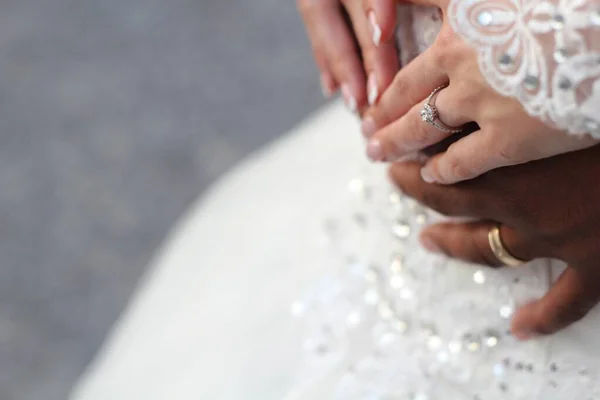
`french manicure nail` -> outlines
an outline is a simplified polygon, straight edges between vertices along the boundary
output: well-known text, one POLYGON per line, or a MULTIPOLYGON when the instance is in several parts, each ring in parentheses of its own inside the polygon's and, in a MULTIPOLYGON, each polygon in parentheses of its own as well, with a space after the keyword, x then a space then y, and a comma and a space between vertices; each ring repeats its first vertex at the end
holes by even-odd
POLYGON ((371 117, 367 116, 362 121, 361 126, 361 130, 363 134, 366 138, 370 138, 376 131, 376 126, 374 121, 371 117))
POLYGON ((383 161, 383 155, 381 143, 378 139, 370 139, 367 145, 367 154, 370 159, 375 162, 379 161, 383 161))
POLYGON ((429 183, 434 183, 437 181, 436 180, 431 171, 430 167, 426 166, 421 169, 421 176, 424 182, 429 183))
POLYGON ((325 73, 321 73, 320 79, 322 92, 323 96, 327 99, 331 97, 333 93, 332 88, 331 81, 331 77, 329 74, 325 73))
POLYGON ((529 331, 517 331, 512 334, 518 339, 522 341, 527 341, 533 339, 538 336, 536 333, 529 331))
POLYGON ((430 252, 434 253, 438 253, 438 254, 443 252, 441 248, 431 239, 429 237, 423 236, 425 237, 421 237, 420 241, 423 247, 430 252))
POLYGON ((368 102, 370 106, 373 106, 376 102, 379 95, 378 88, 378 84, 377 79, 375 73, 371 73, 369 76, 367 84, 368 90, 368 102))
POLYGON ((368 19, 370 23, 372 31, 372 39, 375 46, 379 46, 381 40, 382 32, 377 20, 375 13, 371 10, 368 14, 368 19))
POLYGON ((343 84, 341 88, 345 103, 348 110, 352 112, 352 113, 356 113, 357 111, 357 102, 354 96, 352 95, 351 90, 348 84, 343 84))

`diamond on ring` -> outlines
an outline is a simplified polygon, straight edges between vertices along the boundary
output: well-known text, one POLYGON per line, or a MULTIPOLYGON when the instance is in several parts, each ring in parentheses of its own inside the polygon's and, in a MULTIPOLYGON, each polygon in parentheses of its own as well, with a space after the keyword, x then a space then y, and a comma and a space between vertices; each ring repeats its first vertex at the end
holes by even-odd
POLYGON ((421 120, 437 128, 438 129, 448 133, 457 133, 462 132, 463 128, 457 128, 451 127, 445 124, 441 121, 439 117, 439 113, 436 107, 432 103, 435 99, 436 95, 443 89, 447 87, 447 85, 443 85, 433 90, 424 103, 420 113, 421 120))

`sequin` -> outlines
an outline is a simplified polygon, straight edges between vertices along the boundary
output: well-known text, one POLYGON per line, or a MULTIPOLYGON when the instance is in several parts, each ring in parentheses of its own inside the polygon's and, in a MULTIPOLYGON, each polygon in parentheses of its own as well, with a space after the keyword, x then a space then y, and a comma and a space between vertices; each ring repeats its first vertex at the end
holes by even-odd
POLYGON ((498 332, 491 331, 487 331, 484 337, 484 341, 485 345, 489 348, 492 348, 497 346, 499 342, 499 334, 496 333, 498 332))
POLYGON ((493 21, 493 17, 491 13, 488 11, 483 11, 478 14, 477 19, 478 23, 482 26, 486 27, 490 25, 493 21))
POLYGON ((427 346, 430 350, 434 351, 440 348, 442 344, 442 341, 440 337, 436 335, 433 335, 427 338, 427 346))
POLYGON ((411 229, 409 224, 404 220, 398 220, 393 226, 392 230, 395 237, 399 239, 405 239, 409 237, 411 232, 411 229))
POLYGON ((529 75, 527 75, 524 80, 523 83, 525 88, 529 90, 534 90, 538 88, 540 83, 539 79, 535 76, 529 75))
POLYGON ((420 213, 416 215, 415 219, 417 224, 421 225, 425 225, 427 222, 427 217, 425 214, 421 213, 420 213))
POLYGON ((477 270, 473 275, 473 279, 475 283, 480 284, 484 284, 486 280, 484 272, 481 270, 477 270))
POLYGON ((554 60, 558 63, 562 63, 568 59, 569 53, 567 49, 565 48, 558 48, 554 53, 553 58, 554 56, 554 60))
POLYGON ((505 367, 504 365, 499 363, 500 364, 495 364, 493 368, 493 372, 494 376, 499 377, 497 378, 504 376, 505 372, 505 367))
POLYGON ((468 333, 463 336, 463 341, 466 349, 470 352, 475 353, 473 352, 478 352, 481 348, 481 344, 480 340, 478 336, 470 333, 468 333))
POLYGON ((564 27, 565 21, 565 17, 561 14, 554 14, 552 18, 550 25, 555 30, 560 30, 564 27))
POLYGON ((564 90, 568 90, 572 88, 572 84, 571 80, 565 77, 561 77, 559 80, 558 85, 559 89, 564 90))
POLYGON ((500 307, 500 311, 499 312, 501 317, 505 319, 507 319, 511 318, 514 313, 514 307, 511 305, 504 305, 500 307))

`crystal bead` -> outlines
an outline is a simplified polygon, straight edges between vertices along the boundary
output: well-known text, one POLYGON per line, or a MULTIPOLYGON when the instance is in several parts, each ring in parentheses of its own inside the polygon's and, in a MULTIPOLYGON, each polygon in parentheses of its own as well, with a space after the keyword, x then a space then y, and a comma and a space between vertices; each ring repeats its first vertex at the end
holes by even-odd
POLYGON ((475 283, 480 284, 484 284, 486 280, 486 278, 484 272, 481 270, 477 270, 473 275, 473 279, 475 283))
POLYGON ((504 305, 500 307, 500 312, 499 310, 500 315, 503 319, 507 319, 511 318, 514 312, 514 307, 511 305, 504 305))
POLYGON ((499 341, 499 335, 497 332, 491 331, 487 331, 484 337, 484 342, 487 347, 492 348, 496 347, 498 345, 499 341))
POLYGON ((512 57, 508 54, 503 54, 498 60, 498 62, 501 68, 503 69, 507 69, 512 66, 512 65, 514 61, 512 57))
POLYGON ((505 372, 505 367, 503 364, 499 363, 497 364, 495 364, 493 368, 493 372, 494 376, 499 377, 497 378, 504 376, 505 372))
POLYGON ((593 25, 600 26, 600 9, 598 9, 596 10, 590 14, 590 21, 593 25))
POLYGON ((538 78, 535 76, 531 75, 527 75, 524 80, 523 83, 525 88, 529 90, 534 90, 538 88, 540 83, 538 78))
POLYGON ((427 338, 427 347, 432 351, 438 350, 442 345, 442 341, 440 337, 436 335, 432 335, 427 338))
POLYGON ((399 239, 406 239, 410 236, 411 230, 411 228, 409 224, 404 220, 399 220, 394 223, 392 230, 395 237, 399 239))
POLYGON ((391 192, 388 198, 389 203, 393 205, 397 205, 400 204, 401 200, 401 198, 400 194, 396 192, 391 192))
POLYGON ((362 179, 356 178, 350 181, 348 185, 348 189, 351 193, 356 195, 363 196, 366 194, 367 189, 366 184, 362 179))
POLYGON ((568 90, 572 88, 572 84, 571 80, 565 77, 561 77, 559 80, 558 85, 559 89, 564 90, 568 90))
POLYGON ((427 222, 427 217, 425 214, 421 213, 419 214, 417 214, 415 218, 417 224, 421 225, 425 225, 427 222))
POLYGON ((555 30, 560 30, 564 27, 565 21, 564 15, 556 13, 558 14, 553 15, 552 19, 550 23, 551 27, 555 30))
POLYGON ((391 263, 390 268, 393 273, 398 274, 402 272, 404 268, 403 258, 400 256, 394 256, 391 263))
POLYGON ((561 63, 567 60, 569 53, 567 49, 565 48, 558 48, 554 53, 553 55, 554 59, 557 63, 561 63))
POLYGON ((463 340, 465 347, 469 352, 473 353, 477 352, 481 349, 481 345, 480 338, 476 335, 469 333, 468 333, 464 335, 463 340))
POLYGON ((477 19, 478 22, 481 26, 486 27, 490 25, 493 21, 493 17, 490 11, 483 11, 478 14, 477 19))

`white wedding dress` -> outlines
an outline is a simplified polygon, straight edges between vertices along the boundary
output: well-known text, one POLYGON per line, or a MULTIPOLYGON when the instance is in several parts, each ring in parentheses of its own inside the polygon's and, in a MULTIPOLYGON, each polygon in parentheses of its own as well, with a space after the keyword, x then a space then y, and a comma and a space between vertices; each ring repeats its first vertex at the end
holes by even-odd
MULTIPOLYGON (((516 306, 544 294, 563 266, 558 262, 539 260, 518 269, 493 270, 426 253, 417 243, 418 229, 440 217, 399 194, 387 182, 384 168, 366 162, 356 120, 337 102, 313 116, 283 138, 239 165, 193 208, 174 231, 96 360, 73 390, 72 400, 170 399, 235 400, 360 400, 391 400, 600 399, 600 315, 594 310, 586 319, 553 336, 520 343, 509 335, 509 322, 516 306)), ((600 133, 600 61, 598 4, 577 0, 536 1, 470 0, 450 4, 452 25, 479 50, 481 68, 495 89, 519 99, 530 113, 574 132, 600 133)), ((419 50, 431 40, 431 26, 438 22, 433 11, 414 9, 414 31, 420 35, 419 50)))

